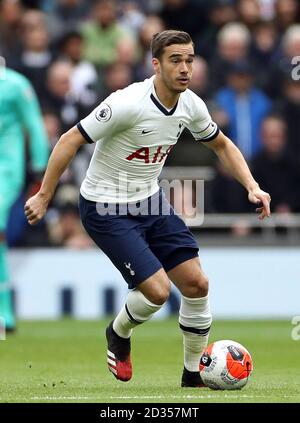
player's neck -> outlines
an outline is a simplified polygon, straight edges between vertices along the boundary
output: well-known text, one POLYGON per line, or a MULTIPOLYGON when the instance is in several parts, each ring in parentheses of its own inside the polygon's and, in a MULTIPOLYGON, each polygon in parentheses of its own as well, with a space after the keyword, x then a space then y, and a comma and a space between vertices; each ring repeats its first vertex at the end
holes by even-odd
POLYGON ((154 81, 154 89, 160 103, 168 109, 170 109, 174 107, 178 101, 180 94, 181 93, 175 93, 170 91, 159 78, 155 78, 154 81))

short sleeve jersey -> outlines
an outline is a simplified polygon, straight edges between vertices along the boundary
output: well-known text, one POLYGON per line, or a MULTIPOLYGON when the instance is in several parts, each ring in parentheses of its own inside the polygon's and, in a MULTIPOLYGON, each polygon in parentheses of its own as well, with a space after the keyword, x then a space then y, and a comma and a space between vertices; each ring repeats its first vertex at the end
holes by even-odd
POLYGON ((167 157, 185 127, 189 129, 196 140, 204 142, 213 140, 218 134, 219 130, 217 126, 212 120, 205 104, 195 93, 188 89, 180 95, 177 104, 171 109, 166 109, 159 101, 155 92, 154 76, 144 81, 132 84, 125 89, 114 92, 89 115, 78 123, 77 127, 88 142, 97 142, 86 176, 81 186, 81 195, 90 201, 114 203, 125 203, 143 200, 158 191, 158 178, 167 157))

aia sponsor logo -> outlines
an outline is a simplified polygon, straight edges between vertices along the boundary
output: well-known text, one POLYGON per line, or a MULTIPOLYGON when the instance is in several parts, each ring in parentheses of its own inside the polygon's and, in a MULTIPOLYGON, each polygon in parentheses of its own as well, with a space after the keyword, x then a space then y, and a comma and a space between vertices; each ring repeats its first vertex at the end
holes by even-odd
POLYGON ((166 151, 162 151, 163 146, 158 146, 156 151, 152 156, 149 147, 143 147, 137 150, 133 153, 126 157, 126 161, 127 160, 131 161, 135 159, 144 161, 145 164, 154 163, 160 163, 164 160, 165 160, 168 155, 171 151, 173 147, 173 145, 172 145, 168 147, 166 151))

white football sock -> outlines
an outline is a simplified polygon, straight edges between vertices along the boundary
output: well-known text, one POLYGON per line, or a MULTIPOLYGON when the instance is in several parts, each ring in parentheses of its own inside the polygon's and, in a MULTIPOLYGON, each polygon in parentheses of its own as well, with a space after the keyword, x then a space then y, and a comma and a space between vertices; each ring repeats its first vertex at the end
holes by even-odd
POLYGON ((195 372, 199 370, 199 363, 202 351, 206 348, 208 342, 209 332, 212 320, 209 304, 208 294, 206 297, 198 298, 189 298, 182 296, 179 314, 179 323, 183 333, 184 355, 184 365, 187 370, 195 372))
POLYGON ((113 327, 114 331, 121 337, 125 338, 129 338, 132 332, 132 328, 136 326, 149 320, 163 305, 157 305, 148 300, 139 290, 134 290, 129 292, 126 303, 122 308, 115 319, 114 318, 113 327))

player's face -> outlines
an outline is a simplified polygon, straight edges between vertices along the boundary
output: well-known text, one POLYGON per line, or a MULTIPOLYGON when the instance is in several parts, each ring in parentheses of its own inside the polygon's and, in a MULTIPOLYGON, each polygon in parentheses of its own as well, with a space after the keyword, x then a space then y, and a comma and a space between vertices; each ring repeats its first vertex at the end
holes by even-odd
POLYGON ((191 44, 176 44, 165 47, 164 51, 160 60, 157 60, 157 74, 161 79, 164 84, 171 92, 178 93, 184 92, 187 89, 192 76, 194 53, 193 45, 191 44))

